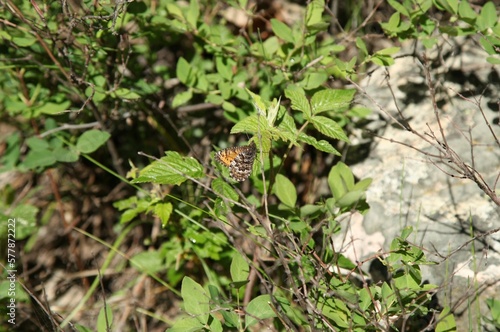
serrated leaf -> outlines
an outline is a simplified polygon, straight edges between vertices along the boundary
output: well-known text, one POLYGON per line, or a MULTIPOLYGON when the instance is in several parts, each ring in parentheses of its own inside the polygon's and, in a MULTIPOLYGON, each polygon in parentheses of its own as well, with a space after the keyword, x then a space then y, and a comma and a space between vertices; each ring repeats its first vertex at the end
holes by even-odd
POLYGON ((316 92, 312 97, 311 100, 312 114, 318 114, 323 112, 347 107, 352 101, 356 92, 356 89, 327 89, 316 92))
POLYGON ((270 128, 267 121, 263 115, 258 115, 254 114, 238 122, 231 130, 230 134, 241 133, 250 133, 250 134, 259 136, 262 138, 255 144, 264 151, 269 151, 271 144, 272 139, 276 139, 279 132, 270 128))
POLYGON ((288 178, 281 174, 277 174, 276 179, 275 188, 278 199, 284 204, 291 208, 295 207, 297 199, 297 194, 295 186, 288 178))
POLYGON ((231 185, 221 179, 217 178, 211 183, 212 188, 216 194, 220 195, 224 198, 228 198, 234 201, 238 201, 239 197, 238 195, 231 185))
POLYGON ((328 142, 324 140, 317 141, 314 137, 307 135, 303 133, 300 133, 298 139, 300 141, 308 144, 312 146, 321 151, 333 154, 339 156, 341 156, 340 152, 339 152, 328 142))
POLYGON ((171 203, 167 202, 168 203, 158 203, 154 205, 154 211, 155 215, 159 217, 164 228, 167 225, 173 210, 173 206, 171 203))
POLYGON ((155 161, 143 169, 140 173, 139 177, 131 181, 134 183, 150 182, 160 184, 170 184, 179 185, 190 177, 198 179, 204 177, 203 167, 197 160, 191 157, 184 157, 173 151, 168 151, 166 156, 157 161, 155 161))
POLYGON ((103 145, 109 139, 111 135, 109 133, 99 130, 90 130, 85 132, 78 138, 76 146, 77 151, 88 154, 93 152, 103 145))
POLYGON ((290 99, 291 103, 291 108, 300 111, 304 113, 306 119, 310 118, 312 113, 310 104, 305 95, 304 90, 294 85, 289 87, 285 91, 285 96, 290 99))
POLYGON ((341 140, 349 143, 349 140, 340 126, 335 121, 323 116, 315 116, 311 118, 311 122, 318 131, 327 136, 332 138, 341 140))
POLYGON ((258 113, 265 114, 266 106, 261 97, 261 96, 258 95, 254 93, 248 89, 245 89, 246 91, 250 96, 253 102, 253 104, 256 109, 258 113))

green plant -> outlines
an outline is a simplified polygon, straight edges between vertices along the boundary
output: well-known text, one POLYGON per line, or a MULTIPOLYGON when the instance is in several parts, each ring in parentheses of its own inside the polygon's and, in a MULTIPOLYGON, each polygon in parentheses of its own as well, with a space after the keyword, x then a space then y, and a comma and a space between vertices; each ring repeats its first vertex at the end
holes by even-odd
MULTIPOLYGON (((105 247, 112 253, 98 268, 107 269, 114 254, 120 252, 124 263, 115 267, 120 274, 129 262, 134 276, 127 286, 148 275, 183 304, 184 313, 162 318, 152 312, 140 312, 173 327, 169 330, 249 330, 266 326, 279 329, 374 331, 409 327, 419 317, 436 315, 435 331, 448 331, 456 327, 450 308, 430 308, 431 297, 440 288, 423 282, 420 267, 429 263, 421 249, 406 240, 413 229, 405 228, 386 254, 373 257, 388 269, 393 277, 371 284, 361 266, 369 261, 351 262, 330 241, 344 226, 343 217, 369 210, 364 195, 372 179, 356 180, 347 164, 339 161, 352 132, 373 110, 353 104, 357 90, 339 87, 343 82, 356 82, 367 65, 391 66, 398 46, 371 51, 370 39, 356 31, 339 40, 327 33, 330 22, 325 1, 309 1, 298 21, 287 24, 275 18, 266 20, 268 32, 225 24, 227 19, 213 13, 212 3, 205 1, 180 2, 167 0, 149 6, 140 2, 116 4, 50 2, 40 9, 35 2, 4 1, 0 46, 5 52, 0 62, 0 107, 2 119, 14 126, 17 134, 6 137, 1 172, 16 171, 48 174, 56 168, 69 183, 79 183, 69 190, 53 179, 49 180, 66 235, 74 228, 73 220, 66 220, 65 200, 78 200, 97 186, 87 179, 132 184, 110 203, 122 214, 112 219, 113 231, 131 238, 132 228, 162 226, 158 236, 127 242, 109 237, 102 240, 82 232, 88 240, 117 244, 105 247), (252 176, 240 187, 227 177, 227 170, 212 162, 213 153, 202 142, 207 140, 216 148, 236 144, 230 134, 245 136, 258 146, 252 176), (165 156, 145 165, 144 155, 157 154, 158 146, 168 146, 165 156), (88 162, 98 171, 88 176, 69 170, 88 162), (118 246, 136 245, 128 257, 118 246), (123 161, 129 160, 132 170, 127 174, 123 161), (345 50, 353 50, 353 55, 347 60, 345 50)), ((491 2, 477 15, 465 1, 387 1, 396 11, 382 27, 388 35, 403 39, 418 38, 427 48, 436 44, 435 30, 455 35, 469 35, 481 30, 480 42, 490 56, 489 63, 498 63, 499 32, 491 2), (453 14, 449 22, 435 22, 431 12, 437 9, 453 14), (466 28, 452 23, 460 21, 470 25, 466 28)), ((5 188, 1 208, 26 220, 18 238, 38 241, 37 214, 39 207, 14 201, 11 189, 5 188)), ((100 304, 97 328, 103 330, 113 325, 113 303, 100 304)), ((260 15, 244 0, 224 4, 257 21, 260 15)), ((97 276, 76 308, 65 319, 62 329, 98 288, 97 276)), ((71 215, 77 220, 86 220, 87 216, 77 208, 71 215)), ((78 248, 78 242, 69 235, 70 248, 78 248)))

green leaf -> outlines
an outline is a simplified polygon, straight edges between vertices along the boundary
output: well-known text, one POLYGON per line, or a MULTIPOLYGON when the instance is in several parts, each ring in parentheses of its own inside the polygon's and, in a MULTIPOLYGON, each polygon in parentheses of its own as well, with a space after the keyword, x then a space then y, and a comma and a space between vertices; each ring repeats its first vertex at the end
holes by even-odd
POLYGON ((410 13, 408 11, 407 7, 406 7, 399 2, 395 0, 388 0, 388 3, 398 12, 408 17, 410 16, 410 13))
POLYGON ((111 308, 108 306, 104 306, 106 307, 102 307, 98 315, 97 322, 97 331, 100 332, 106 332, 110 330, 113 325, 113 314, 111 308))
POLYGON ((77 161, 79 156, 77 152, 72 149, 64 147, 59 147, 54 149, 52 153, 55 159, 60 162, 75 162, 77 161))
POLYGON ((123 88, 118 88, 113 92, 112 96, 116 98, 122 98, 131 100, 138 99, 141 97, 138 93, 134 92, 129 89, 123 88))
POLYGON ((177 61, 176 74, 177 78, 183 83, 188 86, 194 86, 195 80, 195 75, 193 67, 182 57, 177 61))
POLYGON ((132 181, 134 183, 150 182, 160 184, 171 184, 178 185, 185 181, 189 176, 196 179, 204 177, 203 166, 195 159, 191 157, 184 157, 173 151, 167 151, 167 155, 159 160, 154 162, 147 166, 140 172, 140 176, 132 181))
POLYGON ((31 137, 27 139, 26 138, 26 143, 29 148, 33 150, 45 150, 50 148, 50 145, 48 141, 44 139, 37 137, 31 137))
POLYGON ((270 127, 273 127, 277 116, 280 109, 280 101, 273 100, 273 101, 269 107, 268 108, 266 114, 266 118, 270 127))
POLYGON ((297 194, 295 186, 288 178, 281 174, 277 174, 276 179, 275 189, 277 197, 279 198, 281 202, 291 208, 295 207, 297 199, 297 194))
POLYGON ((37 39, 33 36, 26 34, 25 37, 13 37, 12 39, 12 43, 22 48, 31 46, 37 42, 37 39))
POLYGON ((312 97, 311 100, 312 113, 316 115, 323 112, 334 110, 342 108, 346 108, 352 101, 356 92, 355 89, 327 89, 316 92, 312 97))
POLYGON ((330 143, 324 140, 317 141, 314 137, 304 134, 305 133, 300 133, 298 139, 300 141, 308 144, 312 146, 321 151, 333 154, 341 157, 341 153, 336 150, 330 143))
POLYGON ((177 94, 176 94, 172 101, 172 108, 176 108, 184 104, 185 104, 192 99, 193 95, 191 88, 186 91, 181 92, 177 94))
POLYGON ((394 64, 395 62, 393 58, 392 57, 378 54, 375 54, 368 59, 378 66, 390 66, 394 64))
POLYGON ((392 14, 388 22, 386 23, 381 23, 382 28, 391 36, 392 36, 396 35, 399 30, 400 18, 400 13, 396 12, 397 13, 392 14))
POLYGON ((471 8, 469 2, 467 1, 460 1, 458 9, 458 13, 463 20, 467 19, 472 20, 476 18, 477 17, 477 13, 471 8))
POLYGON ((338 200, 341 198, 351 190, 353 189, 354 185, 354 177, 351 171, 347 165, 341 162, 331 168, 328 177, 328 183, 331 191, 334 197, 338 200))
POLYGON ((490 311, 492 320, 496 325, 498 327, 500 327, 500 299, 489 298, 485 301, 490 311))
POLYGON ((453 14, 456 14, 458 9, 458 4, 457 0, 437 0, 433 1, 437 7, 441 10, 445 10, 453 14))
POLYGON ((295 43, 295 41, 293 37, 292 30, 284 23, 278 20, 273 18, 272 20, 271 18, 271 27, 276 36, 277 36, 283 40, 290 43, 295 43))
POLYGON ((353 190, 367 191, 366 190, 371 184, 372 183, 372 179, 370 178, 366 178, 361 180, 354 185, 353 190))
POLYGON ((167 225, 173 210, 173 206, 171 203, 167 202, 168 203, 158 203, 154 205, 154 211, 155 215, 159 217, 162 223, 163 228, 167 225))
POLYGON ((57 161, 54 155, 52 155, 52 151, 47 149, 43 149, 39 150, 33 150, 29 151, 21 165, 25 168, 30 169, 36 169, 40 167, 45 167, 50 166, 56 163, 57 161))
POLYGON ((191 28, 191 29, 195 30, 197 26, 197 21, 199 17, 200 13, 200 9, 198 3, 199 2, 195 0, 189 2, 189 7, 186 16, 186 20, 189 24, 191 28))
POLYGON ((500 64, 500 58, 491 57, 487 57, 486 59, 488 63, 495 65, 496 65, 500 64))
POLYGON ((318 131, 327 136, 331 138, 338 139, 349 143, 349 140, 340 126, 335 121, 323 116, 315 116, 311 118, 311 122, 318 131))
POLYGON ((179 319, 178 319, 171 328, 170 328, 165 331, 172 332, 196 332, 203 331, 205 326, 205 324, 200 323, 200 321, 194 317, 183 317, 179 319))
POLYGON ((306 10, 306 18, 305 22, 307 27, 311 27, 319 23, 323 23, 322 20, 322 16, 324 9, 325 4, 323 0, 313 0, 307 5, 306 10))
POLYGON ((215 61, 217 72, 220 76, 229 81, 231 81, 232 80, 234 75, 233 71, 233 67, 234 67, 238 66, 236 62, 230 58, 221 56, 216 56, 215 61))
POLYGON ((258 115, 254 114, 242 120, 235 125, 231 130, 231 134, 240 133, 249 133, 253 135, 260 135, 262 140, 256 141, 257 146, 264 151, 269 151, 271 144, 272 139, 277 139, 279 132, 270 127, 266 119, 263 115, 258 115))
POLYGON ((381 288, 381 292, 382 300, 381 302, 384 307, 383 310, 382 314, 387 313, 394 303, 396 303, 397 299, 396 295, 393 289, 384 281, 381 288))
POLYGON ((400 47, 389 47, 380 50, 373 54, 376 55, 392 55, 398 53, 400 49, 400 47))
POLYGON ((245 322, 245 329, 257 323, 262 320, 269 318, 276 317, 275 313, 272 309, 270 305, 271 301, 270 295, 260 295, 249 302, 249 303, 246 309, 245 322))
MULTIPOLYGON (((33 205, 25 204, 20 204, 10 211, 9 216, 14 216, 16 230, 15 234, 16 240, 23 240, 27 238, 36 232, 38 228, 37 221, 37 216, 39 209, 33 205)), ((2 227, 6 226, 7 223, 2 223, 2 227)), ((7 229, 5 229, 5 232, 0 234, 7 234, 7 229)))
POLYGON ((181 294, 184 301, 184 308, 186 312, 194 316, 200 323, 204 325, 208 322, 210 309, 209 304, 209 297, 204 288, 199 284, 189 277, 185 276, 183 279, 181 289, 181 294))
POLYGON ((291 108, 300 111, 304 113, 306 119, 310 118, 312 113, 310 104, 305 95, 304 90, 300 88, 295 85, 292 85, 285 90, 285 96, 290 99, 291 103, 291 108))
POLYGON ((231 263, 230 270, 231 278, 233 282, 246 281, 247 281, 250 272, 248 263, 247 262, 239 252, 235 252, 231 263))
POLYGON ((365 191, 357 190, 351 190, 339 199, 338 198, 337 205, 340 207, 349 207, 356 206, 357 203, 362 200, 365 199, 365 191))
POLYGON ((436 327, 435 332, 448 332, 457 331, 457 329, 456 322, 452 313, 451 312, 450 307, 447 306, 443 308, 443 309, 439 315, 437 321, 439 322, 436 327))
POLYGON ((349 317, 351 317, 351 314, 342 301, 338 299, 327 298, 326 301, 324 298, 320 298, 320 305, 317 307, 320 307, 324 315, 334 321, 336 325, 337 325, 343 329, 349 329, 349 317))
POLYGON ((246 87, 246 91, 250 96, 252 100, 252 102, 258 113, 265 114, 266 109, 267 109, 266 105, 260 96, 254 93, 248 89, 246 87))
POLYGON ((307 90, 310 90, 315 89, 323 85, 328 79, 328 74, 324 72, 308 72, 304 77, 304 79, 299 82, 297 82, 297 86, 301 87, 307 90))
POLYGON ((168 14, 169 14, 183 22, 185 21, 184 15, 178 5, 174 3, 170 2, 168 2, 167 4, 166 2, 166 7, 168 14))
POLYGON ((237 193, 230 184, 229 184, 225 181, 219 178, 213 180, 211 184, 212 188, 216 194, 217 194, 224 198, 228 198, 234 201, 238 201, 239 197, 237 193))
POLYGON ((130 259, 131 265, 135 268, 140 272, 149 274, 156 273, 165 269, 163 255, 160 251, 142 251, 137 254, 130 259))
POLYGON ((7 146, 3 153, 3 155, 0 159, 0 165, 0 173, 4 171, 10 170, 14 168, 17 163, 19 162, 21 153, 21 137, 20 132, 15 132, 8 135, 5 139, 4 143, 7 146))
POLYGON ((356 40, 356 45, 361 52, 366 56, 369 54, 365 43, 360 37, 357 37, 356 40))
POLYGON ((205 101, 212 104, 217 105, 221 105, 224 103, 224 99, 222 96, 214 94, 210 94, 205 97, 205 101))
POLYGON ((95 130, 90 130, 85 132, 78 138, 77 142, 76 147, 79 152, 88 154, 93 152, 103 145, 109 139, 111 135, 105 131, 95 130))
POLYGON ((493 2, 489 1, 483 6, 479 15, 477 19, 477 24, 480 30, 484 31, 485 30, 491 28, 497 24, 498 24, 498 18, 495 6, 493 2))
POLYGON ((71 103, 68 101, 60 103, 52 103, 50 102, 46 103, 42 106, 35 109, 34 112, 37 114, 42 114, 55 115, 60 114, 67 110, 71 103))

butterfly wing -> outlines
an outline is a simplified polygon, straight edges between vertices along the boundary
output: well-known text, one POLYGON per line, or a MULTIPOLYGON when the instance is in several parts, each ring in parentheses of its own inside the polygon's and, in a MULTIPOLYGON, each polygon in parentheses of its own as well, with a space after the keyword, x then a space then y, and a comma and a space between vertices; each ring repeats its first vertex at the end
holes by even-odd
POLYGON ((248 146, 235 147, 231 147, 220 151, 216 153, 215 157, 216 161, 229 168, 230 176, 235 180, 239 182, 246 180, 252 172, 253 164, 256 154, 256 146, 254 142, 251 142, 248 146))

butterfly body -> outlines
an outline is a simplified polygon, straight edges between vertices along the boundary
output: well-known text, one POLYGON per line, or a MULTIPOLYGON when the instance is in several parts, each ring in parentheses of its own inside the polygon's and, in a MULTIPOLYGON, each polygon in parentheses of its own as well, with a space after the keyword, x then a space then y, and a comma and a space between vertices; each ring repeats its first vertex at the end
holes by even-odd
POLYGON ((253 165, 256 155, 256 146, 254 142, 252 142, 246 146, 231 147, 218 151, 215 155, 215 160, 225 166, 229 168, 230 176, 235 180, 239 182, 246 180, 250 175, 252 173, 253 165))

